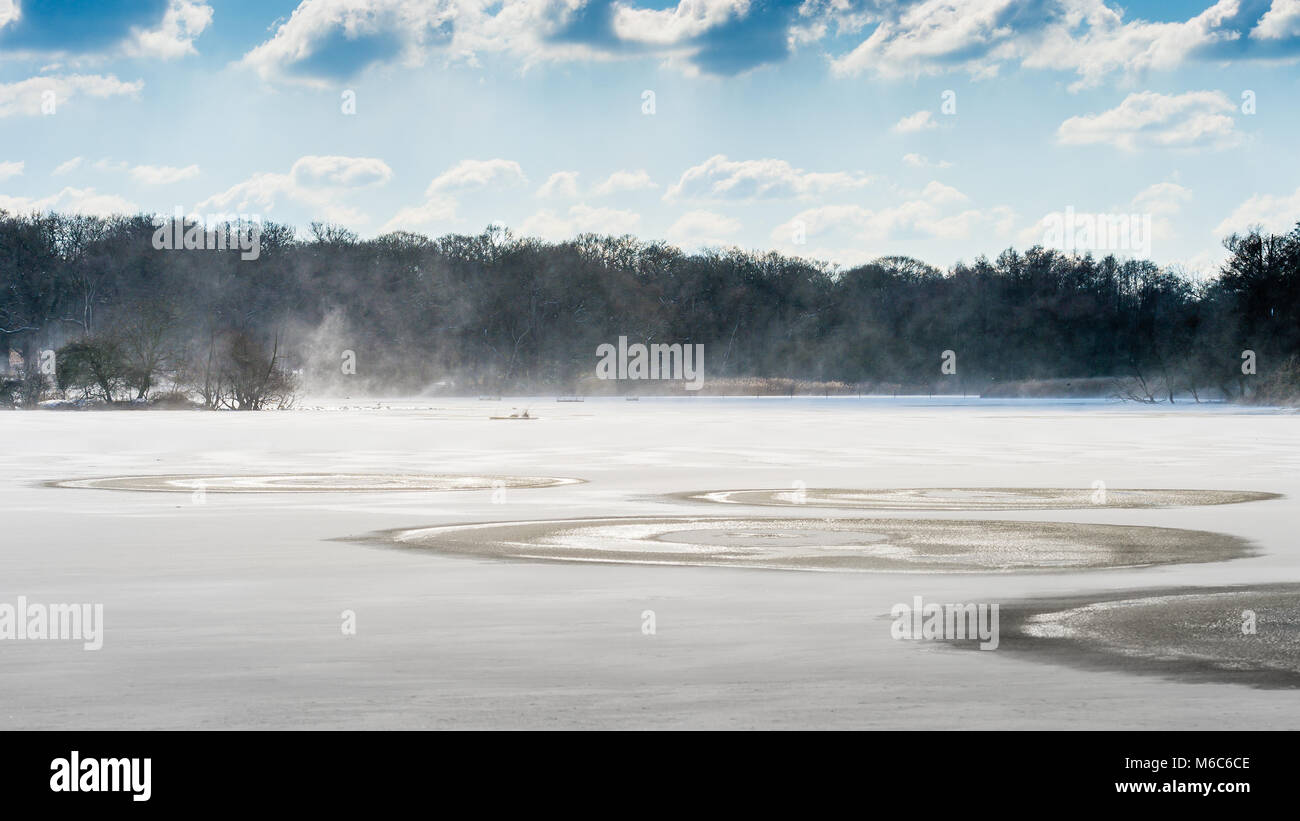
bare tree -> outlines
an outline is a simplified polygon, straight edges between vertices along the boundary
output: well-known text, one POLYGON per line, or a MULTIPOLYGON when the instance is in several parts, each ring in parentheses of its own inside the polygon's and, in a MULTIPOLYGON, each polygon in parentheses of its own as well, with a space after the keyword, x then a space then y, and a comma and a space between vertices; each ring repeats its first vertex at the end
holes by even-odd
POLYGON ((226 407, 238 410, 260 410, 269 406, 284 408, 292 405, 298 381, 284 366, 280 356, 280 338, 278 332, 269 351, 248 332, 237 331, 228 335, 220 355, 221 403, 226 407))
POLYGON ((126 382, 126 366, 119 341, 109 336, 86 337, 66 345, 58 350, 56 380, 59 389, 64 391, 79 390, 84 398, 99 398, 111 404, 115 401, 115 395, 126 382))

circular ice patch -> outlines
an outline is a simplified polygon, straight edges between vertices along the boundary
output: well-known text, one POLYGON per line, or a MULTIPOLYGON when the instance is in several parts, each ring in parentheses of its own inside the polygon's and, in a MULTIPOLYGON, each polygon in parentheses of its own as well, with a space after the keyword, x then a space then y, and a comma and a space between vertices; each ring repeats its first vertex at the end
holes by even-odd
POLYGON ((385 474, 339 474, 199 475, 176 475, 132 476, 63 480, 48 483, 57 487, 163 492, 260 493, 298 492, 421 491, 458 491, 503 488, 536 488, 578 483, 583 480, 563 478, 483 475, 385 474))
POLYGON ((833 489, 829 488, 717 490, 675 494, 674 498, 728 504, 886 510, 961 510, 965 511, 1047 509, 1146 508, 1229 504, 1280 498, 1280 494, 1248 491, 1172 489, 1106 489, 1102 491, 1089 488, 934 488, 855 489, 833 489))
POLYGON ((1248 555, 1249 543, 1236 537, 1202 531, 1147 527, 1047 522, 917 520, 913 519, 832 519, 665 517, 643 518, 630 517, 443 526, 386 532, 375 537, 389 544, 471 556, 567 561, 760 567, 778 569, 919 572, 1002 572, 1095 569, 1223 560, 1248 555))

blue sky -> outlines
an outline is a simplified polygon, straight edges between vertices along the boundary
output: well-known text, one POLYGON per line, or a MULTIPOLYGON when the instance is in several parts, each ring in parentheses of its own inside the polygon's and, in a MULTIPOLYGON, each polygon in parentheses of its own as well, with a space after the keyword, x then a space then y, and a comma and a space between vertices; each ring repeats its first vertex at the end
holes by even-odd
POLYGON ((1117 3, 1100 0, 804 0, 703 0, 641 3, 598 0, 391 0, 47 2, 0 0, 0 208, 15 211, 243 213, 304 227, 313 220, 344 223, 366 237, 398 229, 437 235, 504 223, 516 233, 559 239, 590 231, 668 240, 689 248, 737 245, 853 264, 886 254, 909 254, 941 266, 1043 241, 1053 213, 1133 215, 1150 219, 1150 242, 1113 249, 1206 273, 1220 260, 1222 234, 1256 225, 1283 231, 1300 219, 1300 172, 1294 135, 1300 132, 1300 0, 1117 3))

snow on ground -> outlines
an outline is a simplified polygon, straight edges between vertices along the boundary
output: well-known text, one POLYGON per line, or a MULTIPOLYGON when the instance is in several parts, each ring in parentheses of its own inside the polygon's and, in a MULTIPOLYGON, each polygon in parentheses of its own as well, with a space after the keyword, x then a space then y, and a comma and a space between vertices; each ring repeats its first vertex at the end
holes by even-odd
MULTIPOLYGON (((451 399, 308 401, 309 410, 256 413, 38 411, 0 414, 0 601, 102 602, 106 637, 99 652, 68 641, 0 641, 0 728, 21 728, 830 727, 973 728, 1300 728, 1292 692, 1060 666, 1021 654, 967 651, 890 638, 890 607, 911 601, 992 602, 1117 590, 1300 581, 1300 421, 1293 412, 1192 405, 1149 407, 1082 401, 919 399, 610 399, 571 403, 507 398, 503 403, 451 399), (344 540, 382 530, 454 523, 636 515, 784 516, 790 510, 693 502, 667 494, 732 488, 1089 487, 1099 479, 1111 488, 1184 488, 1280 492, 1285 499, 1203 507, 1007 511, 883 511, 870 516, 1154 525, 1222 532, 1252 541, 1258 555, 1226 562, 1047 573, 849 573, 521 561, 458 557, 344 540), (48 481, 108 476, 298 473, 464 474, 567 477, 587 483, 495 491, 186 494, 50 487, 48 481), (537 421, 488 420, 514 407, 529 407, 537 421), (356 612, 356 636, 339 629, 344 610, 356 612), (655 635, 641 632, 646 610, 654 611, 655 635)), ((865 515, 819 507, 808 516, 865 515)))

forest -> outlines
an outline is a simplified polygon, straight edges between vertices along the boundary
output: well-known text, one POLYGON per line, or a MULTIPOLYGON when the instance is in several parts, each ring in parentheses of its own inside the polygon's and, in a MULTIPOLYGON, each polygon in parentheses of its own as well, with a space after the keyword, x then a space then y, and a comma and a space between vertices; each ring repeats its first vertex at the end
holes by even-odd
POLYGON ((557 243, 515 236, 502 227, 438 238, 398 232, 364 240, 343 226, 314 223, 306 235, 279 224, 262 224, 257 259, 242 259, 239 250, 156 249, 154 217, 143 215, 106 218, 56 213, 20 215, 0 212, 0 355, 9 350, 0 403, 31 408, 50 398, 120 405, 163 404, 238 409, 287 408, 304 389, 364 395, 582 393, 592 389, 597 347, 622 337, 648 344, 703 344, 705 378, 723 392, 773 380, 863 392, 997 393, 998 386, 1045 380, 1111 380, 1122 397, 1142 401, 1295 401, 1300 386, 1300 227, 1281 235, 1254 230, 1224 238, 1228 258, 1216 274, 1199 282, 1149 261, 1064 253, 1037 247, 941 268, 907 257, 887 256, 851 269, 779 254, 725 248, 689 254, 662 242, 588 234, 557 243))

